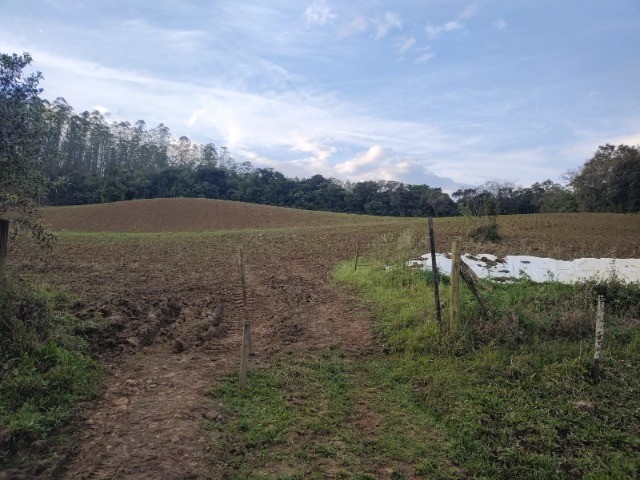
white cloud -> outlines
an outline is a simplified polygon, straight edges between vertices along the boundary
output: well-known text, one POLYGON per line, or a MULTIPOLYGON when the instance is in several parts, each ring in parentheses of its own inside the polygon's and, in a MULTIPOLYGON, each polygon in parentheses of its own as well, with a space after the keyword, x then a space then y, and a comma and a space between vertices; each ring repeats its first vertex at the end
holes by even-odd
POLYGON ((477 4, 472 4, 463 11, 458 17, 460 20, 467 21, 469 20, 477 14, 478 8, 477 4))
POLYGON ((468 7, 462 12, 457 17, 455 20, 448 21, 440 25, 428 25, 425 30, 429 39, 434 40, 443 33, 456 31, 465 29, 467 21, 471 19, 477 12, 478 8, 475 4, 468 7))
POLYGON ((301 167, 311 175, 320 172, 326 172, 330 169, 328 161, 337 149, 333 146, 327 146, 323 141, 299 134, 294 134, 292 140, 295 143, 291 146, 291 150, 295 152, 297 151, 312 154, 302 159, 298 159, 294 163, 301 167))
POLYGON ((391 150, 385 148, 380 145, 374 145, 366 151, 344 162, 335 164, 335 170, 342 176, 350 178, 357 179, 364 173, 371 170, 371 167, 379 168, 384 162, 388 160, 391 155, 391 150))
MULTIPOLYGON (((631 146, 635 146, 640 145, 640 132, 636 132, 638 133, 627 135, 617 136, 613 138, 607 138, 602 140, 598 145, 602 145, 607 143, 615 145, 618 145, 622 144, 631 146)), ((595 148, 592 149, 595 151, 595 148)))
POLYGON ((556 163, 548 164, 549 157, 554 159, 553 155, 558 153, 549 148, 539 147, 493 151, 486 149, 482 152, 475 153, 469 149, 468 156, 465 160, 451 164, 447 170, 447 174, 461 183, 471 185, 479 185, 489 181, 496 181, 503 182, 508 180, 518 185, 529 185, 536 181, 542 181, 547 178, 556 179, 564 170, 556 163), (483 169, 473 168, 474 165, 485 165, 483 169))
POLYGON ((93 108, 104 116, 105 115, 109 112, 109 109, 106 107, 99 105, 95 105, 93 108))
POLYGON ((339 38, 344 38, 361 34, 365 32, 368 28, 370 22, 365 17, 361 15, 357 15, 352 19, 348 22, 341 25, 339 31, 339 38))
POLYGON ((500 18, 492 22, 492 27, 496 30, 504 30, 507 26, 508 25, 506 21, 505 20, 500 18))
MULTIPOLYGON (((49 72, 56 70, 64 72, 69 75, 77 75, 80 77, 87 77, 90 79, 105 79, 143 85, 156 80, 151 77, 134 72, 121 69, 116 69, 104 66, 94 62, 88 62, 60 56, 46 52, 32 49, 32 56, 36 59, 38 68, 49 72)), ((50 74, 45 77, 46 81, 50 74)), ((45 81, 44 86, 47 86, 45 81)))
POLYGON ((376 39, 380 39, 386 37, 392 29, 402 30, 402 18, 394 12, 386 11, 384 15, 371 19, 365 18, 362 14, 358 14, 349 21, 341 25, 339 31, 339 38, 344 38, 361 34, 368 30, 371 25, 376 29, 374 35, 376 39))
POLYGON ((334 21, 337 17, 330 7, 327 6, 324 0, 316 0, 309 5, 308 5, 303 15, 308 25, 319 25, 321 26, 334 21))
POLYGON ((199 116, 206 112, 206 110, 204 109, 201 109, 197 110, 192 114, 187 122, 187 126, 191 127, 195 125, 197 123, 199 116))
POLYGON ((416 39, 412 36, 402 36, 397 38, 396 43, 398 50, 401 54, 405 52, 411 48, 416 44, 416 39))
POLYGON ((432 59, 435 55, 435 53, 431 51, 427 50, 415 59, 415 63, 419 64, 423 64, 427 62, 432 59))
POLYGON ((425 183, 431 186, 438 186, 453 191, 458 185, 449 178, 439 176, 429 170, 423 162, 413 157, 400 155, 392 149, 376 144, 345 161, 336 164, 333 169, 335 175, 341 178, 347 178, 354 181, 375 180, 390 180, 408 183, 425 183))
POLYGON ((380 39, 384 37, 388 34, 391 29, 402 29, 402 22, 401 18, 398 14, 391 12, 387 11, 383 17, 374 21, 374 23, 376 26, 376 38, 380 39))
POLYGON ((438 26, 428 25, 425 29, 430 40, 437 38, 441 33, 445 32, 449 32, 463 29, 466 25, 458 21, 450 21, 438 26))

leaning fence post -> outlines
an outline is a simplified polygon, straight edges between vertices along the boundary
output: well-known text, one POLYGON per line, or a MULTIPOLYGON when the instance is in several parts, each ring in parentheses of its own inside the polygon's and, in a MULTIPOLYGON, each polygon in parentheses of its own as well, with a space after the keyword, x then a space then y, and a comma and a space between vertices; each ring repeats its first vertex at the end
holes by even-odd
POLYGON ((450 325, 449 329, 452 334, 456 334, 460 312, 459 303, 460 266, 461 259, 460 244, 460 240, 456 238, 453 242, 452 247, 452 266, 450 282, 451 282, 450 291, 450 325))
POLYGON ((433 218, 429 216, 428 221, 429 236, 431 255, 432 271, 433 275, 434 293, 436 308, 436 316, 440 332, 444 331, 442 319, 439 289, 439 279, 436 259, 435 242, 435 235, 433 225, 433 218))
POLYGON ((463 281, 465 282, 469 289, 476 298, 479 304, 485 313, 488 317, 492 317, 492 313, 487 303, 481 295, 478 290, 475 282, 480 280, 477 275, 473 271, 464 261, 460 260, 460 274, 463 281))
POLYGON ((252 347, 251 344, 251 334, 250 323, 247 310, 245 274, 243 255, 242 249, 239 249, 239 259, 240 279, 242 290, 243 316, 242 347, 241 345, 241 359, 239 385, 239 388, 244 388, 246 384, 246 378, 248 366, 248 357, 252 347))
POLYGON ((1 283, 4 279, 6 258, 9 233, 9 220, 4 219, 0 219, 0 281, 1 283))
POLYGON ((604 297, 600 294, 598 298, 596 322, 594 356, 594 362, 592 372, 592 376, 595 381, 598 382, 600 378, 601 365, 601 361, 600 357, 601 353, 604 330, 604 297))

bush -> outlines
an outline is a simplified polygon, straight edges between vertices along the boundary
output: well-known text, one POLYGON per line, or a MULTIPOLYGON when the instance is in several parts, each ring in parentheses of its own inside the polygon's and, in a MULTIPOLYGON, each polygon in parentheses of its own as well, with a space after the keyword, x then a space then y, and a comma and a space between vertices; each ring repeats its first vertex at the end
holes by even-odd
POLYGON ((500 241, 501 237, 498 230, 497 220, 496 217, 491 217, 487 222, 473 229, 469 236, 472 239, 476 241, 482 241, 495 243, 500 241))

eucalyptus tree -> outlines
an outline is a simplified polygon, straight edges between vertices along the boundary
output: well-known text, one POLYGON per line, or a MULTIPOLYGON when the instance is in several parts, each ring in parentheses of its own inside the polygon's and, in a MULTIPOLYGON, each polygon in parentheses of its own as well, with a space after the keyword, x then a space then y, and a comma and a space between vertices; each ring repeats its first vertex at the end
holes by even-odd
POLYGON ((112 151, 114 147, 114 139, 108 124, 102 114, 98 111, 93 111, 89 117, 89 129, 87 143, 87 154, 89 158, 85 165, 84 173, 91 175, 100 175, 104 174, 107 161, 112 155, 112 151))
POLYGON ((200 165, 211 167, 216 167, 218 160, 218 153, 214 144, 212 143, 206 143, 201 149, 200 165))
POLYGON ((171 140, 171 134, 170 129, 161 123, 149 131, 149 149, 151 156, 149 168, 155 171, 158 171, 169 166, 168 148, 171 140))

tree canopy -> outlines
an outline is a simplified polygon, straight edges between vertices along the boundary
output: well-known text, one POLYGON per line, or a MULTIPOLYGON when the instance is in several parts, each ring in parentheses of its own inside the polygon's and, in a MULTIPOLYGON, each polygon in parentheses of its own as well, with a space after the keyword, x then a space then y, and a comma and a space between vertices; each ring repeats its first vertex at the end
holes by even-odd
POLYGON ((624 213, 640 212, 640 146, 614 145, 607 144, 599 147, 594 156, 584 164, 582 168, 573 174, 570 183, 575 192, 576 200, 579 209, 583 211, 615 212, 624 213))
POLYGON ((50 129, 50 112, 39 96, 41 90, 38 86, 42 76, 39 72, 25 75, 24 70, 32 61, 31 56, 26 53, 20 56, 0 53, 0 216, 9 217, 13 222, 15 228, 29 231, 37 238, 45 243, 49 242, 51 238, 35 215, 36 200, 43 198, 46 193, 46 184, 43 168, 44 157, 43 153, 44 141, 50 129))

